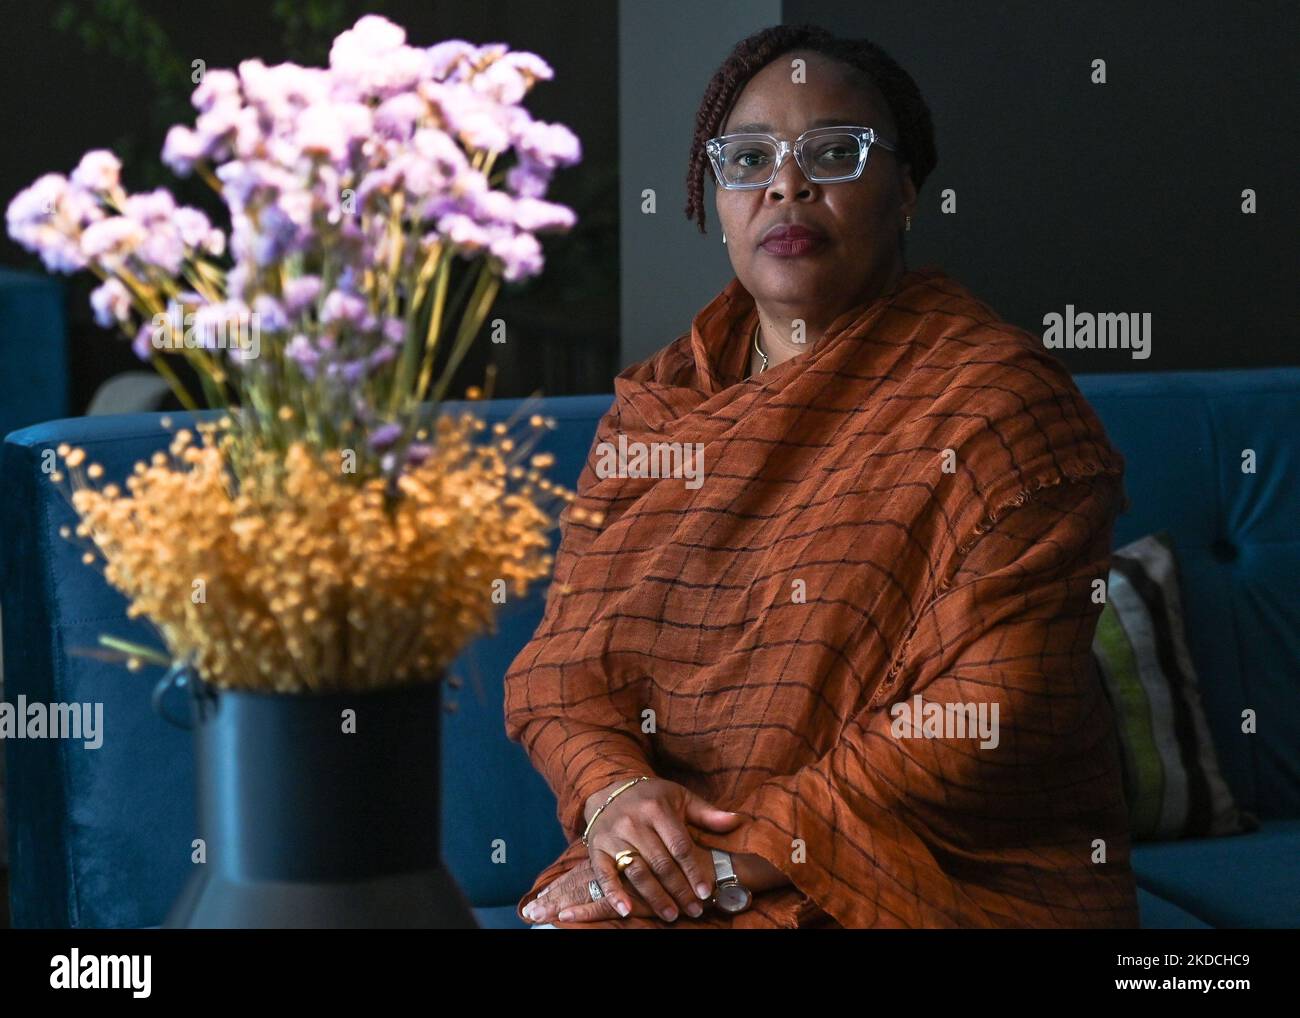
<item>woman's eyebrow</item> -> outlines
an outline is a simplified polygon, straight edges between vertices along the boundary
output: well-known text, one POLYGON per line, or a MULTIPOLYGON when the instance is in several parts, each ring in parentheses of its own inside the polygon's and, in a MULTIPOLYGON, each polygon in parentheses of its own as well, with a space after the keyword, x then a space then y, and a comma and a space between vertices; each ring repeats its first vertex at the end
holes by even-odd
MULTIPOLYGON (((772 128, 770 124, 757 122, 747 122, 733 127, 728 133, 735 133, 770 132, 772 128)), ((832 126, 845 125, 854 123, 854 119, 849 117, 823 117, 812 121, 808 124, 809 128, 821 126, 832 126)))

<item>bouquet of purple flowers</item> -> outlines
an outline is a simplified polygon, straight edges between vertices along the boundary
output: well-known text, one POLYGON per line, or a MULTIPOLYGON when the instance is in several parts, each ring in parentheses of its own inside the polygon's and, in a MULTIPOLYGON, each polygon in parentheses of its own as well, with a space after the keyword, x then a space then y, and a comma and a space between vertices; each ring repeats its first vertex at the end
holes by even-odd
POLYGON ((139 357, 155 365, 187 408, 198 406, 168 362, 178 355, 193 365, 209 406, 240 408, 241 426, 283 448, 296 437, 321 450, 355 446, 362 458, 361 477, 372 464, 391 476, 412 455, 416 409, 426 398, 437 404, 502 283, 539 274, 544 260, 536 234, 572 228, 574 212, 543 198, 555 170, 580 160, 580 141, 563 125, 535 121, 520 104, 536 81, 552 78, 551 67, 536 54, 454 40, 423 48, 408 45, 403 28, 370 14, 334 40, 327 69, 245 60, 237 69, 204 72, 191 98, 199 113, 193 126, 174 125, 166 137, 161 158, 179 175, 197 174, 219 192, 230 213, 229 233, 213 225, 201 210, 179 205, 166 189, 130 195, 122 187, 119 162, 108 150, 89 151, 71 175, 46 174, 13 199, 6 214, 9 235, 58 272, 89 269, 103 281, 91 297, 97 321, 124 329, 139 357), (460 280, 464 308, 441 379, 432 380, 435 350, 442 339, 454 258, 479 265, 460 280))

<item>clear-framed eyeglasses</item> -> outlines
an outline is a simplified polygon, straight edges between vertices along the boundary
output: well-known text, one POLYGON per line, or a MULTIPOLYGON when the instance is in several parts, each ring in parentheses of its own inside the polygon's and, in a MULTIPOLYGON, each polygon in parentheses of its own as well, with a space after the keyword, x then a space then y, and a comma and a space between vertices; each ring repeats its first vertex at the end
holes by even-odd
POLYGON ((857 179, 866 167, 871 148, 876 145, 891 152, 897 151, 895 144, 882 140, 872 128, 846 125, 815 128, 805 132, 792 143, 765 133, 742 133, 723 135, 710 139, 705 146, 719 184, 726 189, 747 189, 767 187, 775 178, 791 151, 804 175, 809 181, 821 183, 845 182, 857 179))

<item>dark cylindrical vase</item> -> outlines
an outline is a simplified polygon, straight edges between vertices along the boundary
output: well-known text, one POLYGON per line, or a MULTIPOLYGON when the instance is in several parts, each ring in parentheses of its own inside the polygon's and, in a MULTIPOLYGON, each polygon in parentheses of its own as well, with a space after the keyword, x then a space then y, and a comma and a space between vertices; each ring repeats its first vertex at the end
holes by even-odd
POLYGON ((280 694, 216 689, 188 670, 180 681, 189 686, 196 754, 199 832, 205 854, 166 918, 165 927, 244 928, 477 928, 473 911, 440 858, 440 682, 431 682, 372 692, 317 694, 280 694))

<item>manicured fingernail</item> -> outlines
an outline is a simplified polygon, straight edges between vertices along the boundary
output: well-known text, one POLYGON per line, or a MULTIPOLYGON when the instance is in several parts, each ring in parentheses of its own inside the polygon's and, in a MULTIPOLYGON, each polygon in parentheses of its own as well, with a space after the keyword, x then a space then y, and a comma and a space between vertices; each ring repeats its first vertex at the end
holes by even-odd
POLYGON ((669 921, 675 921, 678 915, 677 909, 671 907, 663 911, 664 918, 669 921))
POLYGON ((616 903, 616 908, 622 917, 626 917, 630 912, 630 907, 624 900, 618 900, 616 903))
POLYGON ((522 911, 525 917, 531 920, 535 920, 536 917, 533 910, 533 906, 531 903, 524 907, 522 911))
POLYGON ((572 911, 568 909, 564 909, 558 914, 557 918, 561 921, 566 921, 570 919, 572 915, 572 911))
POLYGON ((703 882, 696 885, 696 892, 698 897, 702 900, 706 900, 709 898, 710 894, 709 886, 703 882))
POLYGON ((550 888, 549 886, 539 891, 538 897, 544 896, 549 892, 550 888))
POLYGON ((694 917, 698 917, 702 914, 703 910, 701 906, 695 903, 691 903, 687 909, 688 914, 694 917))

